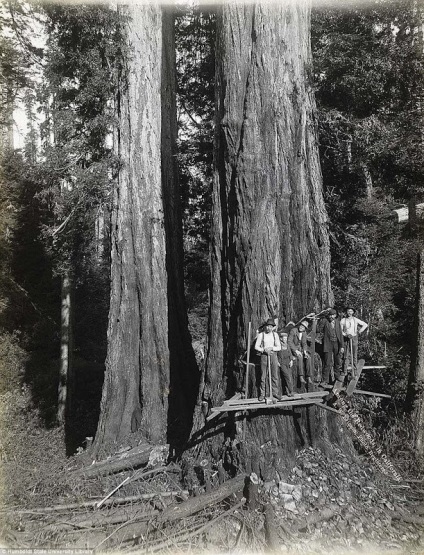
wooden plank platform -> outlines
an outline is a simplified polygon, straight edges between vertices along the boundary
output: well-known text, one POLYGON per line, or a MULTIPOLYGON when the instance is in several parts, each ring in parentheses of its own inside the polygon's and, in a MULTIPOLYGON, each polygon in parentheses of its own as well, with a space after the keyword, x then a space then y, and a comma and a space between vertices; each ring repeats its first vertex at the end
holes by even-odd
MULTIPOLYGON (((368 365, 364 365, 363 368, 363 370, 368 369, 385 369, 388 367, 386 366, 380 366, 368 365)), ((348 369, 350 369, 349 367, 348 369)))
MULTIPOLYGON (((359 389, 356 389, 352 392, 355 394, 359 394, 368 396, 372 396, 386 398, 391 398, 391 396, 390 395, 381 393, 368 391, 359 389)), ((333 389, 333 385, 329 385, 323 388, 329 392, 333 389)))
MULTIPOLYGON (((242 399, 238 394, 229 399, 224 401, 222 406, 218 407, 213 407, 210 414, 207 418, 207 421, 211 420, 223 412, 241 412, 254 410, 273 409, 290 409, 291 407, 315 405, 331 412, 335 412, 339 414, 337 410, 324 404, 324 399, 330 392, 333 386, 326 386, 325 388, 315 391, 310 392, 296 393, 291 397, 284 395, 281 401, 274 401, 271 403, 267 403, 267 398, 263 401, 259 402, 257 398, 242 399)), ((362 390, 356 389, 352 392, 357 394, 388 398, 392 398, 390 395, 362 390)))
POLYGON ((327 395, 327 392, 322 392, 322 395, 309 398, 297 398, 291 397, 289 401, 275 401, 271 404, 267 404, 266 401, 261 402, 257 401, 246 404, 227 404, 220 407, 215 407, 211 409, 213 414, 223 412, 233 412, 249 410, 275 409, 288 408, 296 406, 302 406, 314 404, 322 398, 327 395))
POLYGON ((353 393, 355 394, 359 394, 363 395, 379 397, 386 398, 391 398, 391 395, 381 393, 373 392, 357 389, 355 389, 353 393))
MULTIPOLYGON (((215 413, 212 408, 212 412, 207 416, 206 421, 209 422, 215 418, 219 416, 220 412, 215 411, 215 413)), ((236 393, 235 395, 223 403, 239 400, 241 397, 241 393, 236 393)))
POLYGON ((357 367, 354 374, 352 374, 351 379, 347 385, 346 388, 346 394, 347 396, 351 396, 355 390, 361 375, 365 361, 364 359, 360 359, 359 361, 358 359, 357 367))
MULTIPOLYGON (((316 390, 318 391, 311 392, 295 393, 292 397, 285 395, 281 397, 281 402, 292 401, 302 399, 306 399, 315 397, 319 398, 324 396, 328 393, 323 390, 316 390)), ((258 398, 236 399, 234 397, 223 402, 223 406, 248 405, 265 404, 265 401, 261 402, 258 401, 258 398)))

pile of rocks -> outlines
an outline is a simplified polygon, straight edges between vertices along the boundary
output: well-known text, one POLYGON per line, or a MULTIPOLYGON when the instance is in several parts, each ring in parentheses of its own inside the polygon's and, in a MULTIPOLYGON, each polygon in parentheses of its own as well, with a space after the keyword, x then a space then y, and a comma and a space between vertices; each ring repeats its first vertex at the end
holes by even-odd
POLYGON ((419 512, 422 495, 405 483, 397 483, 376 471, 363 459, 359 458, 354 462, 340 450, 335 450, 336 456, 330 460, 318 449, 310 447, 299 452, 295 464, 286 481, 265 482, 261 488, 268 497, 273 506, 278 522, 285 523, 287 529, 301 535, 306 531, 308 540, 321 538, 331 543, 340 538, 344 546, 363 546, 370 542, 388 547, 420 546, 424 537, 424 522, 407 522, 419 512))

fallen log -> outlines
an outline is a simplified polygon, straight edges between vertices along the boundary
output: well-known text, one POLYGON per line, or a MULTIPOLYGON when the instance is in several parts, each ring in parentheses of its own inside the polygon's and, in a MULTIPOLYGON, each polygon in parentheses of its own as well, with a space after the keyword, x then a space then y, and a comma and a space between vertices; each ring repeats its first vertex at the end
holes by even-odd
MULTIPOLYGON (((172 496, 179 497, 177 496, 185 497, 189 495, 188 490, 181 490, 179 491, 173 491, 149 493, 119 498, 114 498, 106 500, 103 504, 103 506, 117 505, 119 504, 132 503, 143 500, 148 500, 157 497, 167 497, 172 496)), ((67 511, 78 509, 94 508, 98 504, 99 500, 85 502, 59 505, 52 506, 48 507, 18 510, 11 510, 10 513, 23 514, 31 514, 67 511)))
POLYGON ((180 504, 169 507, 162 512, 157 519, 157 523, 160 524, 172 522, 189 516, 221 501, 233 494, 237 493, 243 490, 245 485, 246 479, 246 475, 241 475, 223 483, 214 491, 191 498, 180 504))
POLYGON ((97 528, 116 524, 120 524, 128 521, 137 522, 150 519, 155 516, 160 512, 157 510, 143 511, 139 509, 131 510, 126 509, 125 511, 121 511, 112 515, 105 515, 101 513, 92 513, 92 518, 87 518, 86 515, 78 515, 77 517, 69 518, 65 521, 57 521, 45 527, 44 530, 57 530, 69 528, 74 529, 82 529, 97 528))
MULTIPOLYGON (((121 545, 124 542, 136 540, 153 528, 160 529, 165 525, 180 519, 184 519, 194 514, 223 500, 233 494, 243 490, 246 478, 243 474, 222 484, 213 492, 200 495, 189 499, 179 505, 167 508, 154 520, 147 523, 140 522, 138 523, 130 521, 120 529, 115 531, 114 535, 114 539, 117 545, 121 545)), ((236 506, 229 510, 234 510, 238 505, 236 506)), ((241 500, 244 504, 245 499, 241 500)))
POLYGON ((147 471, 143 471, 139 470, 132 475, 133 476, 128 476, 111 491, 107 495, 106 497, 97 503, 96 507, 97 509, 104 505, 105 501, 106 501, 117 491, 126 484, 136 480, 144 479, 152 475, 167 471, 170 472, 175 472, 176 468, 164 466, 161 466, 154 469, 147 471))
POLYGON ((419 525, 424 525, 424 518, 417 517, 409 515, 397 513, 391 515, 392 520, 400 520, 405 522, 408 523, 419 525))
POLYGON ((245 504, 245 498, 242 498, 240 502, 235 505, 197 529, 192 532, 184 534, 170 540, 151 546, 148 550, 153 552, 156 551, 161 550, 167 547, 175 546, 175 543, 185 541, 190 538, 201 533, 203 533, 225 517, 239 508, 245 504))
POLYGON ((138 447, 134 450, 129 451, 118 458, 113 458, 95 463, 90 466, 73 471, 73 476, 79 476, 92 477, 94 476, 111 474, 123 471, 129 469, 133 469, 148 463, 150 455, 155 446, 147 445, 142 448, 138 447))
POLYGON ((319 514, 310 515, 306 518, 304 522, 293 527, 293 531, 300 531, 308 528, 315 525, 320 522, 329 520, 334 517, 341 513, 341 509, 338 507, 334 508, 330 508, 322 510, 319 514))

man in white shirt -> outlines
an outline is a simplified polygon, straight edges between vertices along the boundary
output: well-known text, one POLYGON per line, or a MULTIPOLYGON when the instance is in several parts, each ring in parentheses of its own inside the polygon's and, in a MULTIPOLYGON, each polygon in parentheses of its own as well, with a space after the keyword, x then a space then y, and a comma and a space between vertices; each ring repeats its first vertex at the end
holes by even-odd
POLYGON ((352 348, 352 371, 353 375, 356 371, 357 365, 358 339, 358 335, 364 332, 368 327, 367 323, 354 316, 355 312, 355 309, 351 307, 347 307, 346 312, 347 316, 341 319, 341 323, 342 333, 345 339, 345 340, 349 341, 352 348), (350 343, 350 338, 352 340, 350 343))
POLYGON ((268 371, 268 358, 271 368, 271 372, 272 392, 270 392, 277 400, 281 400, 281 397, 279 393, 278 370, 278 365, 277 352, 281 350, 281 343, 278 334, 272 329, 276 326, 274 320, 268 319, 264 326, 263 331, 258 334, 255 345, 255 350, 260 354, 261 368, 261 375, 260 390, 258 400, 262 402, 265 398, 266 387, 268 371))

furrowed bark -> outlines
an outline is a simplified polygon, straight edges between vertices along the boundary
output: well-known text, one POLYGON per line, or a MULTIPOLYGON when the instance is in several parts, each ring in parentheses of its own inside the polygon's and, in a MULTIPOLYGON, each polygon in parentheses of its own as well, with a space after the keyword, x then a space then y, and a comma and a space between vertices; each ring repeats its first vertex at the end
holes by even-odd
POLYGON ((119 112, 118 151, 122 164, 114 192, 112 227, 111 297, 108 332, 108 351, 99 425, 94 446, 94 451, 122 442, 131 431, 131 424, 135 422, 141 434, 154 443, 165 441, 169 387, 168 319, 165 229, 162 195, 161 162, 161 70, 162 44, 162 18, 160 5, 139 5, 118 7, 125 19, 127 48, 126 65, 120 79, 118 106, 119 112))
MULTIPOLYGON (((294 1, 278 4, 222 5, 217 22, 217 46, 215 168, 213 199, 211 262, 212 266, 211 309, 204 387, 200 399, 215 407, 235 392, 234 372, 238 358, 245 350, 245 341, 249 320, 255 330, 269 317, 279 317, 280 325, 331 304, 333 299, 330 282, 330 253, 318 150, 314 99, 311 80, 310 13, 308 5, 294 1)), ((292 456, 296 448, 308 443, 315 437, 337 434, 337 429, 323 428, 320 421, 326 422, 327 416, 318 415, 315 408, 298 409, 297 417, 261 415, 249 420, 247 444, 251 442, 249 459, 257 447, 259 458, 264 456, 258 447, 268 440, 275 448, 274 458, 292 456)))
POLYGON ((221 379, 219 367, 231 368, 244 346, 249 319, 255 329, 267 318, 275 315, 286 322, 332 301, 329 273, 330 258, 326 211, 323 203, 321 176, 315 130, 314 101, 310 82, 309 10, 303 5, 287 3, 279 7, 270 5, 224 6, 218 19, 218 35, 217 100, 216 169, 213 195, 212 262, 212 305, 207 374, 213 390, 221 379))
POLYGON ((126 41, 125 65, 121 76, 117 101, 119 124, 116 142, 122 165, 115 191, 112 225, 112 252, 111 297, 108 337, 108 353, 100 419, 94 450, 124 441, 130 432, 137 431, 152 443, 162 443, 167 440, 176 450, 183 445, 190 432, 198 384, 198 372, 190 338, 184 294, 182 224, 176 161, 176 135, 174 14, 171 9, 152 4, 124 6, 119 8, 125 21, 126 41))

